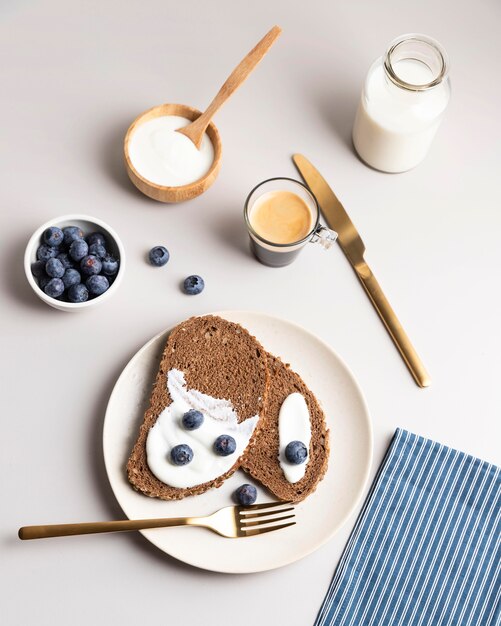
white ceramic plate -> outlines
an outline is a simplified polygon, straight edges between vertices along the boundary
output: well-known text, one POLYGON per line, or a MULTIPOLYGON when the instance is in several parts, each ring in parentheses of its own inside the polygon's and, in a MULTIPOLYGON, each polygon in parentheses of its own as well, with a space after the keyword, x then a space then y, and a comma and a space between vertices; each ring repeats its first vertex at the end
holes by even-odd
MULTIPOLYGON (((173 528, 144 530, 143 535, 156 546, 173 557, 200 568, 227 573, 247 573, 268 570, 289 564, 311 553, 331 538, 342 525, 359 502, 367 480, 372 458, 372 434, 370 418, 362 392, 346 365, 332 349, 313 334, 290 322, 261 313, 251 312, 224 312, 217 315, 241 324, 259 339, 266 349, 279 356, 301 375, 323 406, 330 431, 331 450, 328 471, 315 492, 296 507, 296 525, 277 532, 241 539, 227 539, 200 528, 173 528)), ((203 515, 232 504, 231 495, 235 488, 244 482, 254 482, 240 469, 219 488, 198 496, 170 502, 149 498, 135 491, 126 480, 125 465, 137 435, 163 348, 169 332, 164 331, 145 344, 128 363, 117 382, 109 401, 105 418, 103 438, 105 463, 112 490, 128 518, 143 518, 203 515)), ((257 482, 259 503, 273 499, 257 482)))

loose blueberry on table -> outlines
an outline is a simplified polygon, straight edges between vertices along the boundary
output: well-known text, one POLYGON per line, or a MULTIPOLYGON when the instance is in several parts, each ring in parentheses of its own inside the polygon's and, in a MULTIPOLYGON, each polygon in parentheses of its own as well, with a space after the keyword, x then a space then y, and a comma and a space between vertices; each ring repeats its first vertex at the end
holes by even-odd
POLYGON ((234 497, 237 503, 243 506, 248 506, 254 504, 257 498, 257 489, 252 485, 248 484, 244 484, 238 487, 234 493, 234 497))
POLYGON ((203 291, 205 285, 204 281, 200 276, 196 275, 190 275, 184 280, 183 287, 186 294, 191 295, 197 295, 203 291))
POLYGON ((171 449, 171 457, 172 461, 175 465, 182 466, 187 464, 191 462, 193 458, 194 454, 192 449, 186 444, 181 444, 176 446, 171 449))
POLYGON ((55 227, 49 227, 42 235, 42 242, 36 253, 37 260, 30 268, 40 287, 48 296, 73 303, 82 303, 91 298, 97 297, 108 290, 119 268, 119 261, 110 254, 106 247, 106 238, 104 234, 99 232, 92 233, 85 238, 83 231, 78 226, 69 226, 62 229, 55 227))
POLYGON ((300 441, 291 441, 286 447, 285 452, 285 456, 288 462, 292 464, 298 465, 303 463, 307 460, 308 453, 307 449, 304 443, 300 441))
POLYGON ((151 249, 149 253, 149 258, 150 262, 153 266, 160 267, 165 265, 169 261, 170 255, 167 249, 163 246, 156 246, 151 249))
POLYGON ((183 427, 187 430, 195 430, 199 428, 202 424, 204 420, 204 416, 201 412, 194 409, 191 409, 185 413, 182 417, 182 421, 183 427))
POLYGON ((236 442, 234 438, 228 435, 221 435, 215 440, 214 445, 214 450, 218 455, 223 456, 228 456, 234 453, 236 449, 236 442))

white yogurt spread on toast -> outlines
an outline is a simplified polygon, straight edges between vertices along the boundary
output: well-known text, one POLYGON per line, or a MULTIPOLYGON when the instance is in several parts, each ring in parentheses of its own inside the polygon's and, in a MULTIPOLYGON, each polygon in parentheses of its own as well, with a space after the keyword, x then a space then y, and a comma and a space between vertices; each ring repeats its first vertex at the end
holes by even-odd
POLYGON ((296 483, 304 477, 309 459, 309 450, 311 438, 311 424, 309 412, 305 399, 302 394, 296 392, 289 395, 284 401, 280 409, 279 416, 279 463, 287 481, 290 483, 296 483), (291 463, 286 459, 285 450, 288 444, 293 441, 301 441, 306 447, 308 451, 308 455, 305 462, 300 464, 295 464, 291 463))
POLYGON ((258 414, 239 423, 236 411, 229 400, 215 398, 193 389, 187 389, 184 372, 172 368, 167 374, 167 386, 172 402, 162 412, 148 434, 146 442, 147 463, 151 471, 161 482, 176 488, 189 488, 215 479, 228 471, 243 453, 249 442, 259 419, 258 414), (228 456, 217 455, 213 449, 214 441, 222 434, 232 436, 236 442, 236 451, 228 456), (187 444, 193 451, 193 460, 187 464, 180 466, 174 464, 170 455, 172 448, 180 444, 187 444), (205 416, 202 424, 197 430, 188 430, 183 427, 182 416, 191 409, 199 411, 205 416))

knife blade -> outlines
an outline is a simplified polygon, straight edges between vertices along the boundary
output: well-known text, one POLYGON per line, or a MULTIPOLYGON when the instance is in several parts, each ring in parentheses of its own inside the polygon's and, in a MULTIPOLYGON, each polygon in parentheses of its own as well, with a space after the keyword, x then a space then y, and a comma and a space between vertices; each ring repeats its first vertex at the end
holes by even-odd
POLYGON ((323 177, 307 158, 300 154, 293 154, 293 161, 301 176, 316 198, 322 213, 329 227, 338 233, 337 241, 354 270, 408 368, 419 387, 426 387, 431 384, 431 380, 424 366, 372 272, 364 258, 365 246, 356 228, 339 200, 323 177))

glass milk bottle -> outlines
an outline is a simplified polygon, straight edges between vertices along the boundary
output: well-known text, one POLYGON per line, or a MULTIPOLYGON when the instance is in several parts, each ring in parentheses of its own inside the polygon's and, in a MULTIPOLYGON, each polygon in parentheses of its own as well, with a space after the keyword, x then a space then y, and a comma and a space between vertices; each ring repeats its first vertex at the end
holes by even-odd
POLYGON ((450 85, 448 77, 448 61, 445 51, 438 42, 426 36, 418 34, 408 34, 400 37, 392 42, 385 55, 376 60, 370 68, 366 78, 353 129, 353 140, 354 146, 361 159, 375 169, 393 173, 406 171, 418 165, 426 156, 447 106, 450 95, 450 85))

